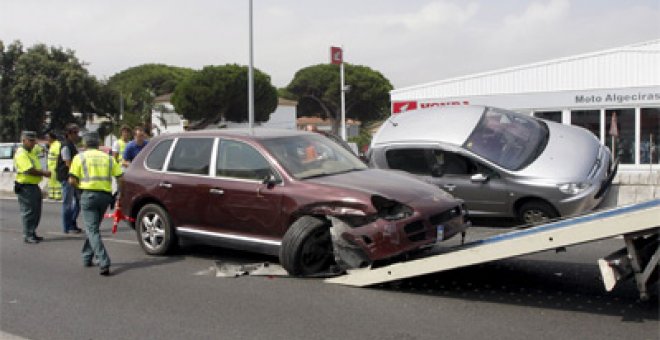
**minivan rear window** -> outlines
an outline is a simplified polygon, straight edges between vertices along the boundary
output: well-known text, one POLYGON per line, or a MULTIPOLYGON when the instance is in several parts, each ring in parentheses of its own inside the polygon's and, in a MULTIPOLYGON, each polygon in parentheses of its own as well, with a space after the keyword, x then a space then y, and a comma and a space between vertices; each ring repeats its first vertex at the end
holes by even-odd
POLYGON ((387 150, 385 154, 389 169, 396 169, 420 175, 431 175, 431 170, 427 156, 427 152, 426 149, 418 148, 403 148, 401 149, 395 149, 387 150))

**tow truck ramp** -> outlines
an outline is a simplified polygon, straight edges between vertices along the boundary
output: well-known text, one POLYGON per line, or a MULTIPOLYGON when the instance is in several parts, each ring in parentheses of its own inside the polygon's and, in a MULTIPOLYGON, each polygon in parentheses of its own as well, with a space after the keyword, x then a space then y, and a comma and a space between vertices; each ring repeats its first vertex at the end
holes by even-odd
POLYGON ((658 244, 660 225, 660 198, 646 202, 614 208, 525 229, 502 234, 466 244, 448 252, 377 268, 368 268, 353 270, 345 275, 327 279, 326 282, 361 287, 399 280, 443 271, 478 264, 591 242, 623 235, 626 247, 604 258, 598 260, 606 290, 610 291, 619 280, 631 277, 635 279, 642 300, 648 299, 648 287, 652 278, 656 278, 660 255, 658 244))

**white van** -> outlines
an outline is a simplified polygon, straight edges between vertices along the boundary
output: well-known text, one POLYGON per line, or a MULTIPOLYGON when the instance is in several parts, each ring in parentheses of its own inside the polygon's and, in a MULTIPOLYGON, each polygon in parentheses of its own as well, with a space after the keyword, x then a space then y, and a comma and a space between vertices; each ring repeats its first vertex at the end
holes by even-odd
POLYGON ((14 172, 15 170, 14 166, 13 157, 18 146, 18 143, 0 143, 0 172, 14 172))

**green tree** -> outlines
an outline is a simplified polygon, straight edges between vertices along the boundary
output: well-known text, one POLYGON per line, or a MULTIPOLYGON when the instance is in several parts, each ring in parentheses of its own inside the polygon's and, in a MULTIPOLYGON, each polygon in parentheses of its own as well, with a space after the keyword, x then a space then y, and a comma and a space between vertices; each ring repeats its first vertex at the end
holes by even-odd
MULTIPOLYGON (((247 67, 234 64, 229 64, 221 66, 207 66, 193 76, 183 81, 176 89, 172 98, 172 102, 178 112, 193 123, 193 128, 202 128, 220 121, 244 122, 248 121, 247 67)), ((276 108, 278 99, 277 94, 277 89, 271 84, 270 77, 264 73, 255 69, 254 76, 255 122, 267 121, 276 108)))
POLYGON ((15 66, 19 58, 23 53, 23 46, 20 41, 16 41, 6 47, 0 39, 0 141, 13 141, 18 140, 18 116, 12 114, 10 110, 12 99, 11 91, 15 82, 15 66))
POLYGON ((15 79, 11 92, 11 103, 10 108, 11 114, 18 118, 17 126, 21 129, 34 130, 40 132, 47 128, 45 119, 48 112, 50 116, 50 128, 61 129, 66 124, 76 120, 72 112, 81 112, 85 118, 93 111, 91 104, 91 97, 97 85, 97 80, 89 74, 72 50, 64 50, 58 47, 49 47, 43 44, 36 44, 19 57, 15 65, 15 79))
MULTIPOLYGON (((333 123, 333 132, 337 134, 341 123, 340 77, 338 65, 320 64, 300 69, 295 75, 293 79, 286 89, 290 93, 296 96, 298 103, 298 116, 319 116, 323 118, 329 118, 333 123)), ((379 72, 365 66, 345 64, 345 85, 351 86, 345 97, 346 117, 364 122, 368 122, 380 119, 389 113, 389 93, 393 88, 390 82, 379 72)))
POLYGON ((166 94, 173 93, 178 84, 185 79, 193 75, 195 71, 191 69, 165 65, 161 64, 145 64, 138 66, 129 68, 114 75, 107 81, 107 89, 103 91, 105 96, 104 102, 111 105, 113 112, 119 112, 119 107, 120 99, 123 103, 123 108, 125 117, 122 117, 124 122, 133 122, 138 121, 144 124, 150 124, 151 112, 154 106, 154 99, 158 96, 166 94))

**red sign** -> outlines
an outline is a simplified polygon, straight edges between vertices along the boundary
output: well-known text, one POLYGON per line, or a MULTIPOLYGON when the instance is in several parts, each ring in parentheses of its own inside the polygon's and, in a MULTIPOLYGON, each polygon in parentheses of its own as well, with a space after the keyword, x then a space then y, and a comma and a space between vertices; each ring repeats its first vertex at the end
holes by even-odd
POLYGON ((332 64, 341 64, 343 61, 343 52, 341 47, 331 47, 330 52, 331 65, 332 64))
POLYGON ((436 107, 453 106, 459 106, 470 105, 469 101, 465 100, 455 100, 451 101, 408 101, 392 102, 392 114, 394 115, 408 111, 420 109, 428 109, 436 107))
POLYGON ((416 110, 417 108, 417 102, 415 101, 403 101, 401 102, 395 102, 393 103, 392 112, 394 115, 405 112, 411 110, 416 110))

